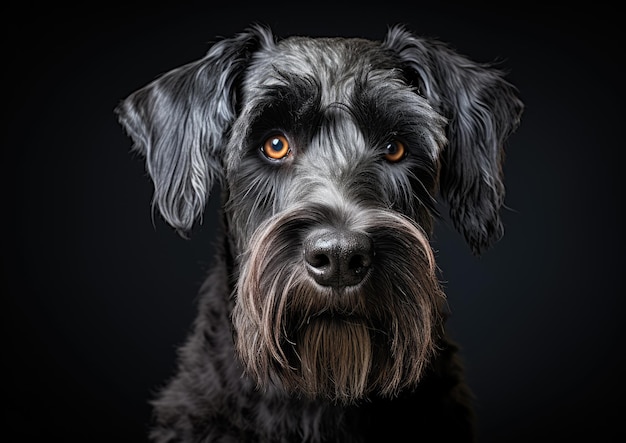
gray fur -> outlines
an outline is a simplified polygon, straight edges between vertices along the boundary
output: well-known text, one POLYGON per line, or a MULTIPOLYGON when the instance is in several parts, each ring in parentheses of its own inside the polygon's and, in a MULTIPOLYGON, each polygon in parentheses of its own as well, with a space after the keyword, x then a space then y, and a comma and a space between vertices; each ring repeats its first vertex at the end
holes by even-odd
POLYGON ((504 197, 502 166, 504 142, 518 124, 522 105, 500 71, 472 62, 438 42, 417 37, 400 27, 391 27, 382 43, 356 38, 275 38, 268 28, 256 26, 232 38, 218 41, 203 59, 166 73, 122 102, 116 110, 137 151, 145 155, 148 171, 155 184, 154 204, 167 222, 185 234, 201 216, 212 187, 219 182, 223 191, 223 244, 201 293, 198 317, 187 342, 181 349, 178 372, 155 400, 155 422, 151 437, 157 442, 259 441, 266 442, 371 441, 409 435, 421 441, 473 441, 471 400, 453 344, 445 336, 446 305, 428 238, 432 230, 439 191, 449 204, 452 220, 477 254, 503 234, 499 213, 504 197), (368 241, 333 245, 321 258, 346 261, 360 277, 332 279, 332 286, 314 277, 332 268, 313 261, 317 238, 355 238, 368 241), (290 147, 289 154, 275 161, 260 149, 267 138, 283 134, 290 147), (386 155, 399 145, 406 147, 406 156, 386 155))

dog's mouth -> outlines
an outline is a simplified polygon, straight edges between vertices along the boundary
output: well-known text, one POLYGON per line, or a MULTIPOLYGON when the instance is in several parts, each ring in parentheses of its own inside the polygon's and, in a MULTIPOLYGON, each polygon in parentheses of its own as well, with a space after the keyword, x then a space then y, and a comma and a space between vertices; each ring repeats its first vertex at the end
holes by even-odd
POLYGON ((306 326, 312 322, 319 321, 331 323, 338 322, 358 322, 366 324, 377 321, 372 317, 376 314, 371 305, 371 287, 364 282, 354 286, 334 287, 322 286, 304 279, 302 283, 289 299, 285 308, 284 316, 287 326, 286 330, 293 331, 306 326))
POLYGON ((314 321, 335 322, 342 322, 353 323, 358 322, 363 323, 368 321, 365 316, 353 309, 348 310, 343 308, 339 309, 328 309, 312 314, 306 319, 306 323, 309 324, 314 321))

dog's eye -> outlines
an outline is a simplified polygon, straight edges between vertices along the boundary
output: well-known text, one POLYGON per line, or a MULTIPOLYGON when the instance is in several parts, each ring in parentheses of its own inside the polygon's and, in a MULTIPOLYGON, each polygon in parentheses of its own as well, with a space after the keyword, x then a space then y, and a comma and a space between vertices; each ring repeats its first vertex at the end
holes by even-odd
POLYGON ((399 161, 405 158, 406 154, 406 150, 405 145, 401 142, 397 140, 393 140, 385 146, 385 151, 384 158, 388 161, 394 163, 399 161))
POLYGON ((284 158, 288 156, 291 151, 289 143, 286 137, 282 135, 273 135, 267 139, 262 146, 261 149, 264 155, 270 159, 275 160, 279 160, 284 158))

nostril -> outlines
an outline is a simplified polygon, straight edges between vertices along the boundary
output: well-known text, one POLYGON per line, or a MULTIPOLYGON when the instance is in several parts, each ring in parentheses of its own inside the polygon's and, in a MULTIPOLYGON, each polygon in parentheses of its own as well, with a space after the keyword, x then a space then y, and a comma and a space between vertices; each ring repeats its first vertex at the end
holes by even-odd
POLYGON ((322 233, 317 233, 308 237, 304 244, 304 256, 308 273, 318 284, 325 286, 334 286, 338 284, 338 277, 339 269, 336 244, 332 235, 323 231, 322 233))
POLYGON ((330 259, 326 254, 320 253, 316 253, 318 254, 312 254, 309 256, 307 256, 307 263, 312 266, 316 268, 322 268, 330 265, 330 259))
POLYGON ((364 272, 371 264, 371 258, 368 256, 360 254, 352 256, 349 260, 348 265, 348 269, 358 273, 364 272))

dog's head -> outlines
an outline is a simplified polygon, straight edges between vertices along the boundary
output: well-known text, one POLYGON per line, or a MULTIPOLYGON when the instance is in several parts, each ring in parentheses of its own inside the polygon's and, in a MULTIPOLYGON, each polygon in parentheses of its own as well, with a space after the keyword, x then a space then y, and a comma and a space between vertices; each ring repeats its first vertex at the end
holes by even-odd
POLYGON ((142 154, 155 185, 154 202, 167 222, 181 232, 188 232, 201 215, 212 186, 219 180, 225 193, 224 207, 237 279, 233 317, 237 348, 247 371, 262 384, 270 383, 313 396, 350 402, 374 392, 389 396, 417 383, 441 333, 444 297, 438 285, 433 255, 428 242, 438 194, 449 204, 451 220, 477 254, 503 235, 499 212, 504 198, 502 167, 504 142, 517 125, 522 108, 514 89, 496 69, 472 62, 442 44, 415 36, 400 27, 391 27, 382 43, 361 39, 293 37, 278 41, 267 28, 258 26, 234 37, 217 42, 203 59, 167 73, 129 97, 117 108, 120 120, 142 154))

